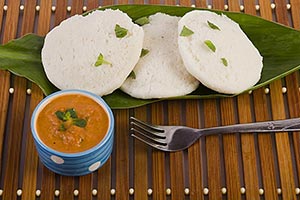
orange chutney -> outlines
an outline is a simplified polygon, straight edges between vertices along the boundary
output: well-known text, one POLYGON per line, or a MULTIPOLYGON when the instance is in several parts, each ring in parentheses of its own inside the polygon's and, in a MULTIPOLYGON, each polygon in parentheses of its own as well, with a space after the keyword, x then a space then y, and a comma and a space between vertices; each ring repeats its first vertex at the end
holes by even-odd
POLYGON ((102 106, 92 99, 86 96, 78 94, 69 94, 67 95, 59 96, 49 102, 40 112, 37 117, 36 128, 38 136, 45 145, 55 150, 66 153, 75 153, 87 150, 98 144, 103 139, 109 128, 109 119, 108 115, 102 106), (76 121, 83 121, 83 124, 76 125, 76 121), (73 115, 70 115, 69 110, 71 110, 73 115), (63 115, 63 119, 58 114, 63 115), (74 118, 74 112, 76 116, 74 118))

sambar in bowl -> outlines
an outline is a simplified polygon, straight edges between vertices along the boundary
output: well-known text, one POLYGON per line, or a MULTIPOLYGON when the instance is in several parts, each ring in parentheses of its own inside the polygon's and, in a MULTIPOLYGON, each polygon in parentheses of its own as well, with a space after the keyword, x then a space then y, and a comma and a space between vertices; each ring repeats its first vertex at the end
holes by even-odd
POLYGON ((99 96, 90 92, 82 90, 63 90, 52 94, 43 99, 37 106, 34 111, 31 120, 31 127, 32 133, 38 154, 42 162, 46 167, 55 172, 62 175, 73 176, 78 176, 87 174, 96 170, 100 167, 107 161, 111 154, 113 146, 114 130, 114 119, 113 114, 110 108, 103 99, 99 96))

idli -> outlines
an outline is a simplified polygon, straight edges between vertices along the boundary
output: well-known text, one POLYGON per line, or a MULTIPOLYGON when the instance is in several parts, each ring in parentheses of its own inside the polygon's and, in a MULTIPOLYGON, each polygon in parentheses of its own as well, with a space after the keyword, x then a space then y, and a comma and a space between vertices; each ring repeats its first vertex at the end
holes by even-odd
POLYGON ((240 93, 248 89, 257 83, 260 78, 263 65, 263 59, 259 52, 241 29, 238 24, 230 19, 225 15, 221 14, 221 15, 208 11, 202 11, 197 10, 186 13, 180 20, 178 26, 178 31, 179 35, 178 40, 179 51, 187 70, 201 82, 201 83, 209 88, 221 93, 232 94, 240 93))
POLYGON ((64 21, 58 26, 53 29, 46 35, 44 44, 41 55, 44 68, 48 79, 56 86, 60 89, 82 89, 90 91, 101 96, 109 94, 121 86, 132 70, 139 59, 140 53, 142 48, 144 33, 141 27, 133 23, 131 18, 126 14, 119 10, 107 9, 103 11, 96 10, 86 16, 78 15, 73 16, 64 21))
POLYGON ((175 16, 171 16, 161 13, 157 13, 149 17, 149 23, 142 26, 144 31, 144 39, 143 50, 141 53, 141 57, 134 69, 131 75, 127 79, 121 87, 121 90, 134 97, 143 99, 160 98, 171 97, 185 95, 192 92, 198 87, 199 83, 193 76, 188 73, 183 64, 183 62, 179 53, 177 40, 178 36, 177 32, 178 22, 180 18, 175 16))

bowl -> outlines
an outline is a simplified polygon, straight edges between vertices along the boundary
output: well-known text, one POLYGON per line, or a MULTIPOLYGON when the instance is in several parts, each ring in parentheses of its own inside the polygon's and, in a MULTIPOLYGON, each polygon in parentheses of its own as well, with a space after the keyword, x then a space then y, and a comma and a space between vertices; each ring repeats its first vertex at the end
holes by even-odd
POLYGON ((46 97, 38 104, 33 113, 31 119, 31 130, 39 157, 42 163, 49 169, 58 174, 69 176, 79 176, 91 173, 101 167, 109 158, 113 149, 114 131, 114 118, 111 109, 101 97, 90 92, 82 90, 63 90, 54 93, 46 97))

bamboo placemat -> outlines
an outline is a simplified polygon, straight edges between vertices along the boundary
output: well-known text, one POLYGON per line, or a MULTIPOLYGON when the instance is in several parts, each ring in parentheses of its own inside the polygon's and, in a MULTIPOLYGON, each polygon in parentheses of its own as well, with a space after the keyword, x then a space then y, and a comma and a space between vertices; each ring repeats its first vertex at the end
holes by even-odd
MULTIPOLYGON (((26 200, 39 199, 60 199, 64 200, 75 199, 171 199, 175 200, 188 199, 228 199, 232 200, 245 199, 300 199, 299 179, 300 171, 300 133, 266 134, 232 134, 224 136, 211 136, 201 139, 186 151, 174 153, 164 153, 150 148, 130 137, 128 121, 129 116, 135 116, 143 120, 156 124, 183 125, 194 127, 203 127, 295 117, 300 117, 299 72, 294 73, 263 88, 233 98, 200 100, 184 100, 164 101, 133 109, 114 110, 116 125, 114 151, 109 161, 100 169, 92 174, 80 177, 65 177, 52 173, 40 163, 34 146, 29 124, 32 110, 43 97, 41 90, 35 85, 24 79, 0 70, 0 200, 22 199, 26 200)), ((163 4, 202 7, 241 12, 255 15, 299 29, 300 25, 300 0, 215 0, 211 1, 197 0, 119 0, 113 1, 99 0, 0 0, 0 43, 4 44, 10 40, 31 32, 43 35, 65 18, 100 6, 116 4, 163 4)))

